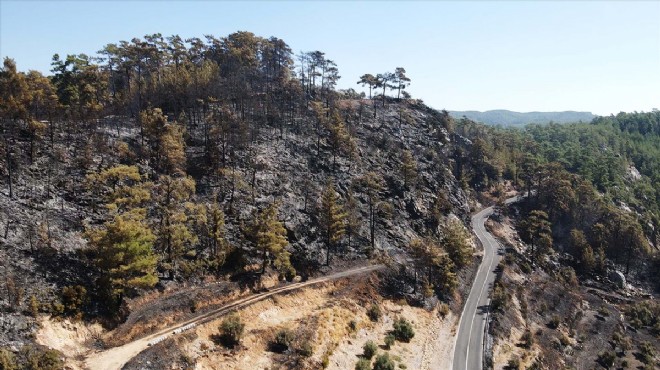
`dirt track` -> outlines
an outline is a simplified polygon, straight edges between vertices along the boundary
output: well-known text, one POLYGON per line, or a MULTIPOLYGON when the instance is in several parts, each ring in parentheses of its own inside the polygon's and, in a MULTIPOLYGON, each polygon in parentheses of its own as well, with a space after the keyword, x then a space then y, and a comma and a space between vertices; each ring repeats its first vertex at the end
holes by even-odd
POLYGON ((203 324, 229 312, 249 305, 277 294, 294 290, 307 286, 354 275, 362 274, 378 270, 385 267, 382 265, 373 265, 348 270, 306 281, 292 284, 273 289, 267 292, 257 294, 238 300, 219 308, 186 321, 169 327, 147 336, 118 347, 99 352, 91 353, 84 362, 84 366, 92 370, 119 370, 129 361, 141 352, 148 348, 150 344, 181 332, 183 328, 190 328, 194 325, 203 324))

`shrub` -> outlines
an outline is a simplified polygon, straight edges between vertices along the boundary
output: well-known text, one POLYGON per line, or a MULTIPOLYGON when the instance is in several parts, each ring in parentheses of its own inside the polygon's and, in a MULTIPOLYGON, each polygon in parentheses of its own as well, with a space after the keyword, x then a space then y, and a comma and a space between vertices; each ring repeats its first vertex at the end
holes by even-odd
POLYGON ((557 315, 553 315, 548 325, 551 329, 556 329, 559 327, 561 320, 559 316, 557 315))
POLYGON ((606 368, 610 368, 613 366, 616 356, 616 354, 612 351, 604 351, 599 354, 597 360, 600 364, 606 368))
POLYGON ((395 336, 391 334, 387 334, 385 338, 385 345, 387 349, 390 349, 391 347, 395 342, 395 336))
POLYGON ((21 348, 19 355, 21 361, 28 365, 24 368, 28 369, 51 370, 59 370, 64 368, 64 365, 62 361, 62 354, 55 350, 48 349, 44 350, 37 347, 26 345, 21 348))
POLYGON ((415 335, 413 327, 411 323, 404 318, 400 318, 394 322, 394 328, 393 333, 396 339, 403 342, 409 342, 415 335))
POLYGON ((660 324, 660 304, 650 300, 647 301, 643 301, 630 306, 626 311, 626 315, 630 321, 632 326, 638 329, 645 326, 649 326, 653 327, 660 324))
POLYGON ((14 354, 8 350, 3 348, 0 348, 0 369, 7 370, 17 370, 18 368, 18 364, 16 363, 16 359, 14 354))
POLYGON ((189 303, 189 305, 191 313, 196 313, 200 306, 200 302, 196 300, 191 300, 189 303))
POLYGON ((222 341, 226 346, 231 348, 239 343, 242 337, 244 330, 245 326, 242 322, 240 318, 237 314, 232 314, 225 319, 220 326, 221 336, 222 341))
POLYGON ((357 321, 355 320, 351 320, 348 325, 349 331, 351 332, 355 332, 357 329, 357 321))
POLYGON ((382 312, 380 306, 375 303, 370 306, 370 307, 367 312, 367 314, 371 321, 375 322, 379 321, 382 315, 382 312))
POLYGON ((578 280, 574 269, 570 267, 566 267, 561 269, 560 274, 565 284, 569 289, 571 288, 575 288, 579 286, 579 282, 578 280))
POLYGON ((600 306, 597 310, 598 314, 599 314, 604 317, 609 317, 610 315, 610 313, 608 309, 604 306, 600 306))
POLYGON ((290 348, 295 338, 293 332, 287 328, 283 328, 278 331, 275 336, 271 344, 271 349, 275 352, 284 352, 290 348))
POLYGON ((491 309, 495 312, 501 312, 508 305, 509 301, 509 297, 503 285, 500 281, 495 282, 493 293, 492 292, 491 309))
POLYGON ((371 361, 363 358, 361 359, 359 359, 355 366, 355 370, 371 370, 371 361))
POLYGON ((450 310, 448 305, 445 303, 441 303, 438 308, 438 312, 441 317, 444 318, 448 315, 450 310))
POLYGON ((522 261, 524 262, 519 263, 519 266, 521 270, 524 274, 528 274, 532 272, 532 268, 529 263, 522 261))
MULTIPOLYGON (((525 369, 528 370, 542 370, 545 368, 540 364, 542 363, 541 360, 537 359, 530 365, 530 366, 525 369)), ((574 368, 567 368, 572 370, 574 368)))
POLYGON ((516 370, 520 369, 520 359, 518 356, 514 356, 509 360, 507 365, 507 369, 512 370, 516 370))
POLYGON ((65 310, 64 305, 58 302, 54 302, 51 304, 50 311, 54 316, 63 315, 65 310))
POLYGON ((306 357, 310 357, 313 355, 314 349, 310 341, 306 341, 301 344, 299 350, 298 348, 298 352, 301 356, 306 357))
POLYGON ((618 346, 624 353, 632 348, 632 342, 630 338, 623 333, 619 331, 617 331, 613 333, 612 338, 613 343, 614 342, 615 346, 618 346))
POLYGON ((371 359, 377 352, 378 347, 377 347, 376 343, 371 340, 368 340, 363 347, 363 356, 367 359, 371 359))
POLYGON ((325 369, 329 366, 330 361, 329 359, 332 354, 333 354, 333 350, 331 349, 329 349, 325 351, 322 357, 322 368, 325 369))
POLYGON ((40 308, 40 304, 36 296, 32 295, 30 298, 29 303, 29 312, 31 316, 36 318, 38 316, 40 308))
POLYGON ((64 314, 76 317, 81 318, 82 314, 82 310, 87 301, 87 290, 83 286, 77 285, 75 286, 67 286, 62 289, 60 296, 63 307, 64 314))
POLYGON ((526 330, 521 337, 522 346, 526 349, 530 349, 534 343, 534 339, 532 334, 530 330, 526 330))
POLYGON ((395 370, 395 364, 391 358, 390 358, 389 354, 385 353, 377 356, 373 367, 373 370, 395 370))
POLYGON ((652 365, 654 361, 656 353, 652 344, 648 342, 643 342, 640 347, 641 361, 648 365, 652 365))

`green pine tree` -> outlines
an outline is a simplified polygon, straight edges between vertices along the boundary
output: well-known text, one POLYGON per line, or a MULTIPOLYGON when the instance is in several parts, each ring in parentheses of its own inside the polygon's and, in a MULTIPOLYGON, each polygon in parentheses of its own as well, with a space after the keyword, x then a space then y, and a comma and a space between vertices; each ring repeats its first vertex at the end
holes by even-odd
POLYGON ((337 246, 343 237, 346 231, 345 223, 347 215, 343 211, 342 207, 339 203, 339 198, 332 183, 328 182, 326 185, 321 197, 320 214, 319 220, 321 231, 324 237, 327 251, 326 256, 326 265, 330 265, 330 256, 332 252, 337 246))

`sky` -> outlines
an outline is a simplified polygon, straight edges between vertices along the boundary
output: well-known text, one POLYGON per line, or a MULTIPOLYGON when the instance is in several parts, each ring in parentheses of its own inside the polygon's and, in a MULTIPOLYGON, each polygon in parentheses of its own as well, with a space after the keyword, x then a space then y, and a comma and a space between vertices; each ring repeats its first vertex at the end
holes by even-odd
POLYGON ((356 83, 363 73, 376 74, 404 67, 412 81, 408 92, 436 109, 473 110, 507 109, 517 111, 587 111, 604 115, 660 108, 660 1, 555 1, 551 2, 531 1, 419 1, 335 1, 242 1, 68 1, 0 0, 0 58, 12 57, 22 71, 33 69, 49 74, 52 54, 94 54, 107 44, 155 33, 203 38, 208 33, 220 38, 236 31, 249 31, 264 37, 275 36, 284 40, 295 52, 320 50, 337 63, 341 77, 338 87, 361 89, 356 83))

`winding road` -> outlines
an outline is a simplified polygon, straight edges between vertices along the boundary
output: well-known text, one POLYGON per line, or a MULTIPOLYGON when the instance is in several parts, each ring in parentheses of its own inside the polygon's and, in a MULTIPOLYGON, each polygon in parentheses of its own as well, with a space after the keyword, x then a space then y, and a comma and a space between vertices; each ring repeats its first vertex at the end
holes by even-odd
POLYGON ((84 362, 85 367, 92 370, 119 370, 134 357, 152 345, 195 326, 209 322, 229 312, 249 305, 265 299, 274 295, 298 289, 304 287, 329 281, 383 269, 384 265, 373 265, 351 269, 302 282, 295 283, 272 289, 270 291, 249 296, 188 320, 174 325, 129 343, 100 352, 91 353, 84 362))
MULTIPOLYGON (((452 366, 452 370, 481 370, 483 366, 483 347, 487 315, 490 303, 490 296, 496 275, 495 271, 501 258, 499 242, 485 229, 485 222, 493 212, 493 207, 488 207, 472 216, 472 228, 483 246, 484 254, 459 321, 452 366)), ((517 201, 520 197, 514 197, 506 200, 506 205, 517 201)))

